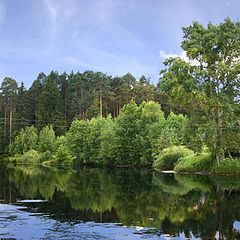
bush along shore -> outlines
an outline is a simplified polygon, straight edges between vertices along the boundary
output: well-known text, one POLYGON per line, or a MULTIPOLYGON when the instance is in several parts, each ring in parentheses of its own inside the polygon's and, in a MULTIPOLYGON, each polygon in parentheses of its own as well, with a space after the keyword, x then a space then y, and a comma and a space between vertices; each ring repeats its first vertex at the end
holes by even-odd
POLYGON ((218 167, 216 160, 205 146, 203 151, 199 153, 195 153, 192 151, 182 146, 173 146, 163 149, 162 151, 154 162, 153 164, 153 168, 160 171, 165 170, 173 170, 180 173, 191 173, 214 174, 235 174, 240 175, 240 158, 227 158, 222 161, 218 167))

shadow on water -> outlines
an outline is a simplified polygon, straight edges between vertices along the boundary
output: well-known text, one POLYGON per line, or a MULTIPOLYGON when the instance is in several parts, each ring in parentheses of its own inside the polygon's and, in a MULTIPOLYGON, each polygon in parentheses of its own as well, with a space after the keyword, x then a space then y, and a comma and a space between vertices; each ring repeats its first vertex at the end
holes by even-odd
MULTIPOLYGON (((107 228, 116 230, 116 226, 120 227, 129 236, 128 229, 121 226, 142 226, 145 231, 138 231, 133 233, 144 233, 148 236, 166 236, 177 236, 181 238, 220 239, 240 239, 240 177, 231 177, 188 175, 164 174, 143 170, 85 168, 80 170, 58 168, 25 166, 5 167, 0 168, 0 192, 1 206, 16 206, 21 208, 21 212, 37 217, 43 216, 60 226, 66 224, 83 226, 90 223, 98 227, 110 224, 107 228), (40 199, 44 201, 33 201, 40 199)), ((7 216, 0 216, 5 221, 14 221, 14 214, 7 216)), ((10 236, 5 232, 4 236, 10 236)))

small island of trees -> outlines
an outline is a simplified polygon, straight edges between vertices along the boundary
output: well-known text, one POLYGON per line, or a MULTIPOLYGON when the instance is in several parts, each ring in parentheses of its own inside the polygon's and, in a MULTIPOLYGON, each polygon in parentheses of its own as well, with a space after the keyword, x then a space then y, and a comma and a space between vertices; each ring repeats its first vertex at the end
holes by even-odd
POLYGON ((183 27, 183 39, 181 47, 188 57, 188 61, 178 58, 165 59, 165 69, 161 71, 159 81, 156 86, 150 82, 149 78, 143 76, 137 80, 130 72, 120 77, 113 77, 101 72, 88 71, 66 74, 53 71, 47 76, 42 72, 27 91, 22 82, 20 87, 14 79, 6 77, 1 84, 0 101, 0 137, 1 155, 9 155, 9 160, 18 163, 53 164, 91 164, 117 166, 152 166, 156 169, 175 169, 176 171, 191 172, 240 173, 240 108, 239 104, 240 44, 240 22, 233 22, 228 18, 217 26, 210 23, 205 27, 197 22, 193 22, 189 27, 183 27))

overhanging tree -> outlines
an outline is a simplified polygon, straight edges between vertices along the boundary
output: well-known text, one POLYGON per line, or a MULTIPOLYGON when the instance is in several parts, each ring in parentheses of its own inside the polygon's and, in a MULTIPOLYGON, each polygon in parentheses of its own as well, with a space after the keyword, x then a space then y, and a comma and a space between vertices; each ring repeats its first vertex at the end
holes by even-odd
POLYGON ((191 26, 182 28, 184 34, 182 44, 182 48, 186 53, 189 59, 189 63, 179 58, 165 60, 167 69, 161 72, 159 86, 170 98, 170 102, 175 105, 179 105, 187 109, 195 126, 192 125, 194 131, 201 129, 205 134, 207 144, 216 158, 218 165, 220 164, 220 160, 225 158, 226 154, 231 157, 231 151, 239 151, 239 146, 233 148, 229 142, 229 137, 234 138, 239 137, 239 129, 236 124, 239 118, 239 89, 240 59, 240 21, 232 22, 228 17, 224 22, 214 26, 211 22, 205 27, 195 21, 191 26))

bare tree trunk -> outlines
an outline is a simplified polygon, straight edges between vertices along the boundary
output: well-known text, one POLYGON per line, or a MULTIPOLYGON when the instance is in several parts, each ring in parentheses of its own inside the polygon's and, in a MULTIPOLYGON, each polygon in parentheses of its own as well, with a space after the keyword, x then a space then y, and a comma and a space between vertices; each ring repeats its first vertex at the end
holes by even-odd
POLYGON ((100 85, 100 116, 102 119, 102 89, 100 85))
MULTIPOLYGON (((223 124, 222 120, 223 112, 221 111, 222 112, 218 112, 218 127, 219 143, 220 147, 222 147, 221 144, 222 144, 223 134, 223 124)), ((225 156, 224 149, 221 149, 221 159, 224 160, 225 156)))
MULTIPOLYGON (((219 157, 219 153, 216 151, 216 160, 217 160, 217 165, 219 167, 220 166, 220 157, 219 157)), ((216 149, 217 150, 217 149, 216 149)))
POLYGON ((215 145, 214 145, 216 153, 216 158, 218 167, 220 164, 220 160, 223 160, 225 157, 224 149, 223 149, 221 145, 222 145, 223 133, 223 124, 222 120, 223 112, 218 110, 217 114, 218 118, 217 123, 218 123, 218 127, 216 137, 217 138, 216 141, 215 145))
POLYGON ((10 107, 10 142, 11 144, 12 134, 12 121, 13 107, 13 100, 12 98, 11 98, 10 102, 11 100, 10 107))
POLYGON ((67 111, 66 98, 66 87, 64 90, 64 112, 65 120, 67 120, 67 111))
POLYGON ((7 104, 5 104, 5 110, 4 125, 4 143, 6 144, 7 130, 7 104))
POLYGON ((108 115, 108 111, 106 101, 105 102, 105 115, 106 119, 108 115))
POLYGON ((113 110, 113 116, 115 119, 116 115, 115 110, 115 105, 114 103, 113 110))

